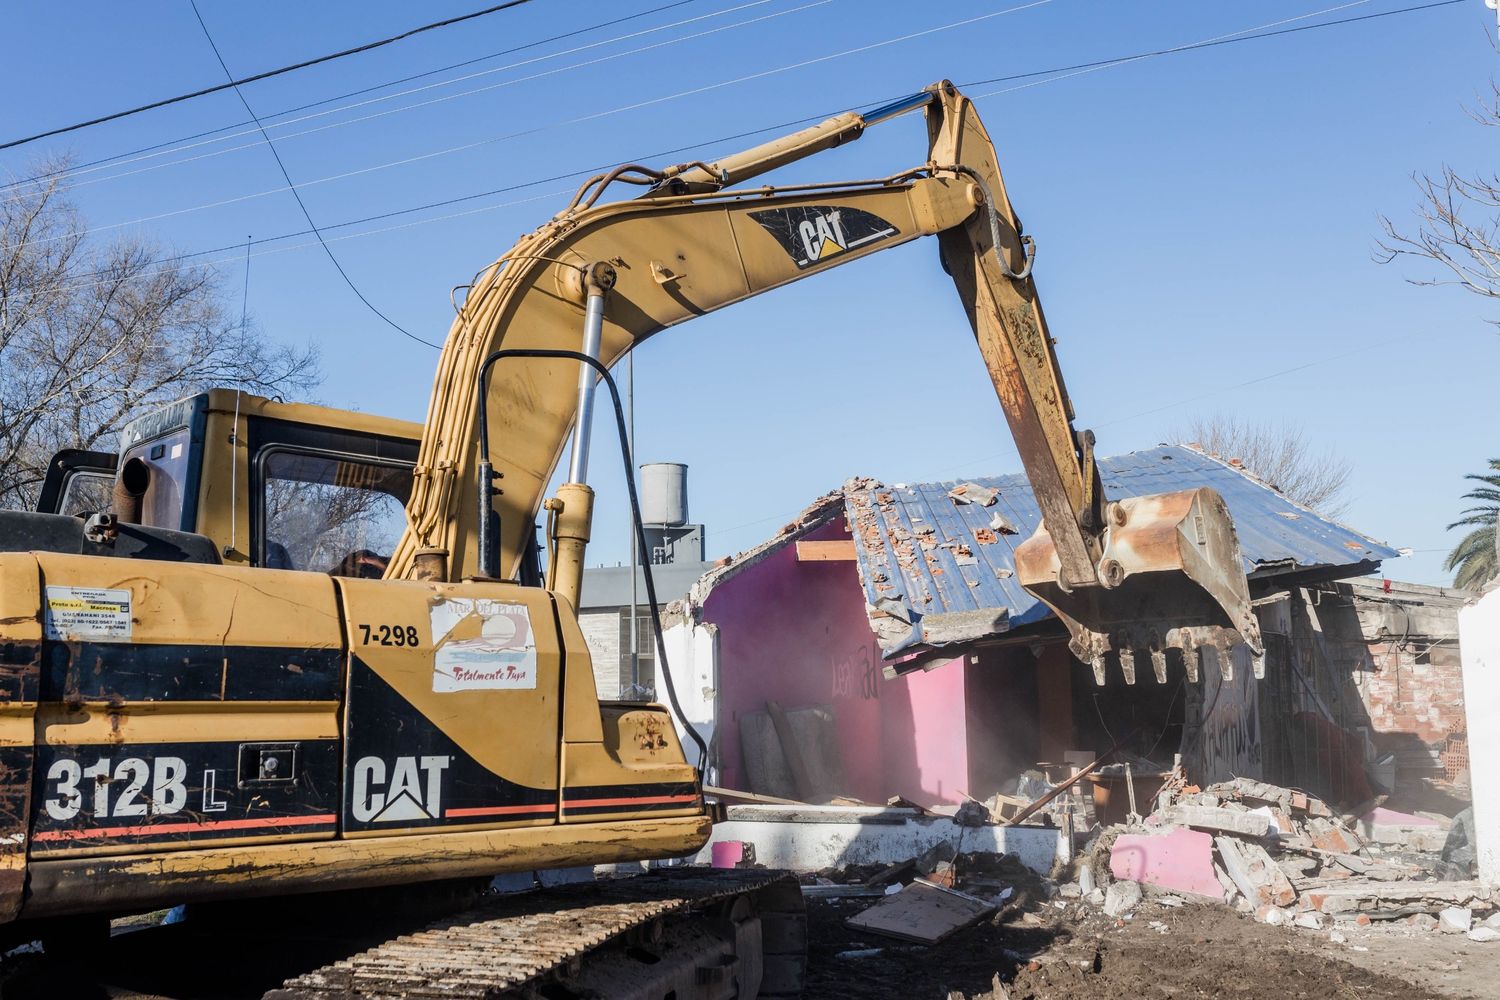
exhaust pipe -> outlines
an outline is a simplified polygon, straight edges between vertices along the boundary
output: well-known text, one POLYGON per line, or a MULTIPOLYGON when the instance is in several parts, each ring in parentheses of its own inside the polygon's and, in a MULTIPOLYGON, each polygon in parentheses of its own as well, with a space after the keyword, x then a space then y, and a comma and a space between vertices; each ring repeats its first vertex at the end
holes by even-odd
POLYGON ((119 522, 139 524, 141 519, 143 500, 151 481, 151 467, 137 456, 128 460, 120 470, 113 489, 112 508, 119 522))

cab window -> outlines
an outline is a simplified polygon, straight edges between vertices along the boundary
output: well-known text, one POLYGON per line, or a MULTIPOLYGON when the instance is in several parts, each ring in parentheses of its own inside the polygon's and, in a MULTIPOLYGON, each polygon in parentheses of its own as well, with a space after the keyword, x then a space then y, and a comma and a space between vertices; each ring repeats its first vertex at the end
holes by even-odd
POLYGON ((353 456, 285 449, 266 449, 260 458, 262 493, 260 566, 321 572, 339 576, 379 578, 406 526, 405 506, 412 489, 412 466, 353 456))

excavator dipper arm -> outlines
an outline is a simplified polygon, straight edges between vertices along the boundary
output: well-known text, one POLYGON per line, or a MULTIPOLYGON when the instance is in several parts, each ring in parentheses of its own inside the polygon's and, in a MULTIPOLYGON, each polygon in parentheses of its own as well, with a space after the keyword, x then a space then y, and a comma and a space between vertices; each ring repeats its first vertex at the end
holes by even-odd
MULTIPOLYGON (((480 574, 514 577, 526 550, 547 484, 575 424, 586 430, 594 377, 573 360, 510 357, 478 379, 486 358, 499 349, 579 349, 609 365, 656 332, 765 291, 923 236, 935 235, 963 303, 1042 511, 1045 526, 1016 553, 1020 581, 1056 611, 1071 631, 1074 651, 1102 673, 1105 653, 1118 649, 1127 677, 1133 677, 1133 649, 1147 649, 1162 673, 1166 647, 1217 646, 1226 665, 1228 645, 1242 641, 1261 652, 1238 546, 1224 504, 1210 489, 1107 504, 1092 453, 1092 435, 1078 433, 1030 272, 1033 248, 1010 205, 992 144, 971 102, 945 82, 864 116, 852 113, 710 164, 685 164, 658 171, 632 164, 586 181, 571 205, 475 277, 441 353, 408 511, 408 527, 386 575, 455 579, 480 574), (870 124, 925 108, 930 141, 926 162, 900 174, 863 181, 778 187, 729 187, 860 136, 870 124), (604 190, 617 179, 651 186, 642 198, 598 204, 604 190), (485 511, 485 553, 474 521, 482 476, 493 485, 493 517, 485 511), (476 401, 481 390, 487 396, 489 455, 479 454, 476 401)), ((586 483, 587 433, 576 434, 569 481, 546 506, 553 518, 550 586, 576 606, 593 501, 586 483)))

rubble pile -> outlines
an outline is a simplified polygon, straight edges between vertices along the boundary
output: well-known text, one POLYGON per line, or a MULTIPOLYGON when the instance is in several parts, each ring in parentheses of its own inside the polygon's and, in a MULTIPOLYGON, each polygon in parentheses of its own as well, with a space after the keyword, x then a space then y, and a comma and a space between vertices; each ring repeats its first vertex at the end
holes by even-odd
POLYGON ((1338 815, 1326 803, 1303 792, 1248 779, 1238 779, 1202 788, 1169 781, 1157 798, 1155 810, 1140 821, 1101 829, 1086 849, 1073 893, 1116 917, 1129 912, 1145 893, 1161 898, 1229 904, 1267 924, 1317 929, 1398 921, 1418 930, 1465 935, 1476 941, 1500 941, 1500 901, 1470 877, 1463 855, 1444 848, 1464 841, 1463 830, 1451 831, 1455 821, 1431 814, 1404 814, 1377 807, 1356 815, 1338 815))

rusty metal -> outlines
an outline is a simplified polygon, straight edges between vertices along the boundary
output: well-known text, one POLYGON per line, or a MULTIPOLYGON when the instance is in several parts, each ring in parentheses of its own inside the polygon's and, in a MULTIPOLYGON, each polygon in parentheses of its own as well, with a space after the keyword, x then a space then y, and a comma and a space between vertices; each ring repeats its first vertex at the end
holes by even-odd
POLYGON ((661 936, 663 919, 699 923, 746 900, 761 919, 765 969, 758 996, 798 996, 806 949, 800 922, 801 894, 795 878, 783 872, 756 870, 712 871, 686 869, 564 888, 524 896, 501 898, 295 978, 265 995, 266 1000, 388 1000, 433 997, 481 1000, 507 1000, 533 997, 548 983, 566 984, 587 973, 591 960, 612 943, 634 943, 636 947, 661 936))
POLYGON ((1223 499, 1212 488, 1203 488, 1127 499, 1108 504, 1096 580, 1084 585, 1066 585, 1061 574, 1056 544, 1045 523, 1015 551, 1019 582, 1049 605, 1069 628, 1073 653, 1092 666, 1097 680, 1103 683, 1107 655, 1114 653, 1127 683, 1135 683, 1135 651, 1149 652, 1157 679, 1166 680, 1165 649, 1182 650, 1190 677, 1197 677, 1197 649, 1214 646, 1221 670, 1232 676, 1231 646, 1244 643, 1258 661, 1265 651, 1251 602, 1236 533, 1223 499))

